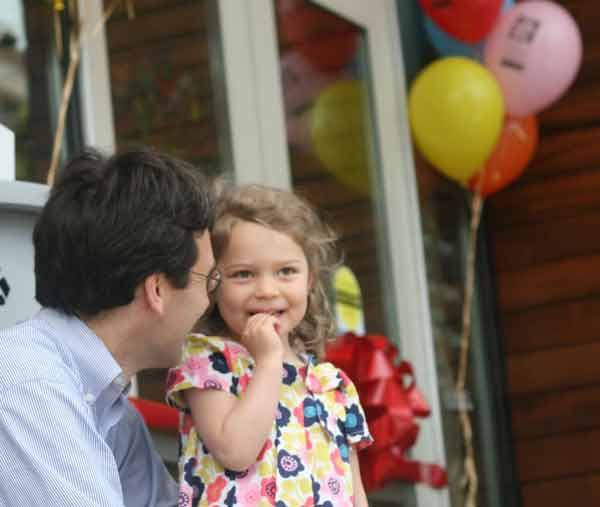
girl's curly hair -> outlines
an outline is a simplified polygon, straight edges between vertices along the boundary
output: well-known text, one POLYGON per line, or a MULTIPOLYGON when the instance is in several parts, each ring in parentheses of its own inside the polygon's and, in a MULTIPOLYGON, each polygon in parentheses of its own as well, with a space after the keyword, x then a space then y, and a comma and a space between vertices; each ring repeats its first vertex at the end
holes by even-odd
MULTIPOLYGON (((335 244, 339 237, 332 228, 321 219, 314 208, 305 200, 292 192, 256 184, 237 186, 223 186, 218 199, 212 233, 212 244, 217 263, 228 245, 231 232, 235 224, 241 221, 252 222, 288 235, 301 247, 304 252, 313 281, 308 300, 308 307, 304 318, 290 336, 290 345, 315 355, 319 359, 323 356, 325 341, 335 336, 335 321, 328 295, 333 271, 338 267, 340 259, 335 244)), ((218 305, 214 304, 196 326, 196 330, 204 333, 216 335, 226 333, 227 327, 219 312, 218 305)))

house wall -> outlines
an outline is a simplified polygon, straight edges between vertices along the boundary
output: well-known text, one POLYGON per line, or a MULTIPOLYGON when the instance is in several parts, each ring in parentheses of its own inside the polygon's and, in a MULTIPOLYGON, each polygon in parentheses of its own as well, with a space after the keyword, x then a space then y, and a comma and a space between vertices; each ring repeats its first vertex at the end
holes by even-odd
POLYGON ((506 362, 506 393, 511 411, 513 440, 523 507, 552 506, 596 506, 600 501, 600 417, 600 235, 600 142, 600 75, 597 68, 600 63, 600 4, 593 0, 562 0, 562 4, 574 15, 583 36, 584 54, 582 67, 574 85, 558 103, 540 114, 540 143, 534 160, 517 183, 487 200, 488 238, 497 285, 497 309, 506 362))

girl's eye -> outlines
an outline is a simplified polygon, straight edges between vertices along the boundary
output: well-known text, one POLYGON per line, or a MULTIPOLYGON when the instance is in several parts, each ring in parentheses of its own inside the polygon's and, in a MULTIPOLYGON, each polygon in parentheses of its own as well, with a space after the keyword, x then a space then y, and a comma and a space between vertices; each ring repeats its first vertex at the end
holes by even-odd
POLYGON ((280 273, 284 276, 290 276, 297 273, 297 269, 293 267, 284 267, 280 269, 280 273))
POLYGON ((241 271, 236 271, 229 275, 233 278, 242 279, 246 279, 251 277, 252 275, 251 271, 247 270, 239 270, 241 271))

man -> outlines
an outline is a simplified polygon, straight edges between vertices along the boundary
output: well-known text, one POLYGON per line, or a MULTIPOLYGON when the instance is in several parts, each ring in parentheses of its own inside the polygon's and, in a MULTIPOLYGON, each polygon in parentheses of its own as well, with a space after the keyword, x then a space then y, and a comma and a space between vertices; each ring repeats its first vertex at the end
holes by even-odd
POLYGON ((147 428, 126 397, 131 377, 143 369, 171 367, 178 362, 183 338, 210 303, 208 292, 215 290, 219 282, 208 232, 212 219, 212 196, 207 182, 197 169, 183 162, 150 150, 136 149, 106 159, 94 152, 87 152, 69 161, 52 190, 34 230, 36 298, 43 307, 36 316, 0 333, 0 506, 104 506, 111 507, 172 506, 177 504, 177 488, 152 445, 147 428))

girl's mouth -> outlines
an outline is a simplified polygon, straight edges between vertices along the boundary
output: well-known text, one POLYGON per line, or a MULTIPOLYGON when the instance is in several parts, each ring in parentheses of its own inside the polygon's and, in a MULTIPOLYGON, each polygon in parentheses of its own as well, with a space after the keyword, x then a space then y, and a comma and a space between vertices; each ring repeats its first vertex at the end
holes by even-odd
POLYGON ((249 312, 250 316, 252 316, 261 313, 265 313, 273 316, 278 317, 284 314, 285 310, 262 310, 260 311, 253 311, 249 312))

